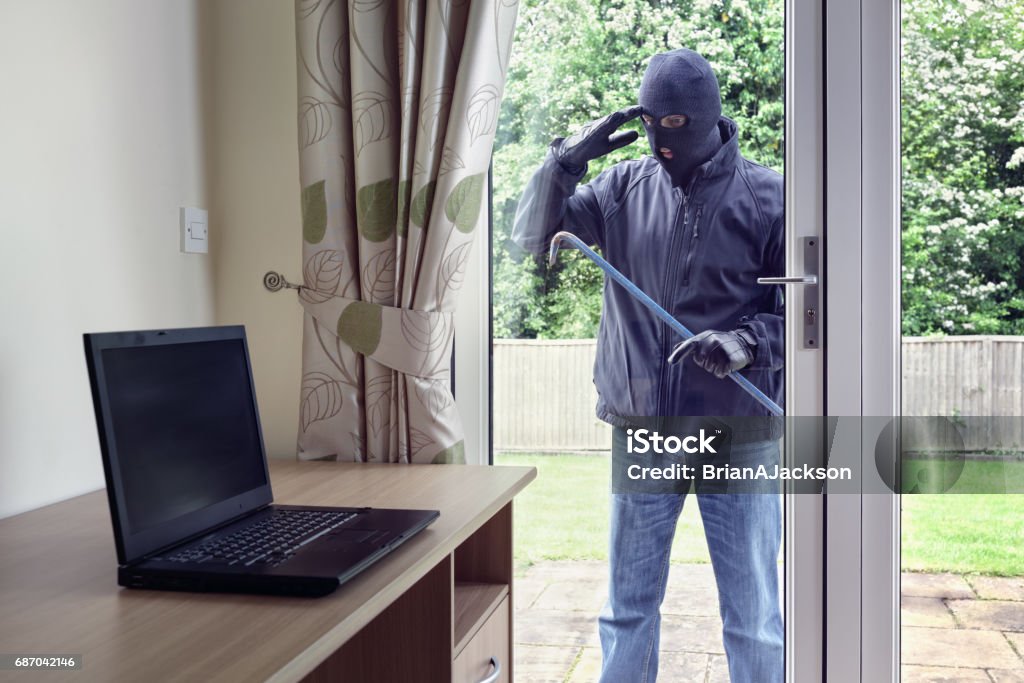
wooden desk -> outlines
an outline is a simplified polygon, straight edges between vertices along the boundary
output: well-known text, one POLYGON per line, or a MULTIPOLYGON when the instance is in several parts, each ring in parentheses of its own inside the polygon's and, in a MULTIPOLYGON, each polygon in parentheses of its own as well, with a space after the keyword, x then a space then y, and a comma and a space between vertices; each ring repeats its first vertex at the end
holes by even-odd
POLYGON ((319 681, 386 682, 478 681, 488 674, 490 655, 500 656, 504 681, 511 680, 512 498, 537 475, 534 468, 443 465, 373 465, 278 461, 270 463, 276 503, 290 504, 426 508, 441 510, 439 520, 329 597, 311 598, 180 593, 121 589, 116 584, 116 558, 105 492, 99 491, 0 521, 0 653, 82 654, 80 671, 0 671, 0 680, 149 681, 319 681))

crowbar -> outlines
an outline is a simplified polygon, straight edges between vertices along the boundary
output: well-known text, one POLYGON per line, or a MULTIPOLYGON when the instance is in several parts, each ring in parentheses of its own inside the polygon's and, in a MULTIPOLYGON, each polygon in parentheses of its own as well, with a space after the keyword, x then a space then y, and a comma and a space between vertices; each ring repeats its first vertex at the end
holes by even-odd
MULTIPOLYGON (((561 242, 568 242, 584 254, 630 294, 654 313, 685 339, 693 337, 693 333, 620 272, 594 251, 575 235, 569 232, 562 231, 555 234, 551 242, 549 253, 549 266, 554 265, 561 242)), ((783 409, 766 395, 745 377, 733 372, 726 375, 773 414, 779 416, 784 414, 783 409)))

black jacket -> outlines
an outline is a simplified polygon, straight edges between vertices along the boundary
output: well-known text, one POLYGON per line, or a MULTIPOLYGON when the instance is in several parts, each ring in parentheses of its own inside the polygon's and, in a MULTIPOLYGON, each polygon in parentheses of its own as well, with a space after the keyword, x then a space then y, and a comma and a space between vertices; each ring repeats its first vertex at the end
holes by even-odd
MULTIPOLYGON (((513 231, 513 241, 532 253, 545 253, 555 232, 566 229, 599 248, 605 258, 694 333, 709 329, 731 330, 745 324, 758 338, 755 361, 740 372, 781 406, 783 394, 783 300, 781 287, 757 285, 757 277, 784 275, 783 176, 740 156, 737 140, 738 127, 725 116, 718 123, 725 143, 713 158, 700 167, 686 190, 674 187, 656 158, 648 157, 618 163, 583 186, 577 186, 581 176, 568 174, 550 154, 529 183, 520 202, 513 231)), ((627 426, 632 416, 768 416, 768 411, 729 379, 718 379, 689 360, 674 366, 664 361, 680 337, 620 287, 606 279, 594 379, 599 394, 597 416, 612 425, 627 426)), ((781 426, 777 420, 742 420, 740 440, 778 438, 781 426)))

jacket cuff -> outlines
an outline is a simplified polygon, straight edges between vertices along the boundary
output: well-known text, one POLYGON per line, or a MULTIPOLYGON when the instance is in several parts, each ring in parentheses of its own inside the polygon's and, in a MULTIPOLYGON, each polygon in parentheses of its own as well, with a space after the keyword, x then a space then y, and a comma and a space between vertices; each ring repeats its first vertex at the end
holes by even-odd
POLYGON ((770 342, 767 336, 766 326, 762 321, 747 317, 741 319, 738 329, 747 331, 754 336, 757 341, 755 349, 754 360, 748 367, 753 368, 769 368, 773 367, 773 360, 770 342))
POLYGON ((557 150, 565 138, 554 138, 549 147, 549 158, 556 173, 559 172, 566 177, 557 179, 564 185, 570 185, 574 187, 586 174, 589 166, 585 163, 582 169, 571 168, 565 165, 558 159, 557 150))

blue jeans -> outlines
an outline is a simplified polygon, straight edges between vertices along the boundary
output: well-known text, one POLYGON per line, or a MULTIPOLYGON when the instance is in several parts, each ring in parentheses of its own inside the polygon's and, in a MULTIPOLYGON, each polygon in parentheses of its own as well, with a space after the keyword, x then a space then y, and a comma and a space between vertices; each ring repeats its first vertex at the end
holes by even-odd
MULTIPOLYGON (((777 565, 781 533, 781 499, 777 493, 696 493, 717 586, 730 679, 734 683, 782 683, 784 632, 779 600, 777 565)), ((657 679, 661 604, 666 593, 671 545, 686 494, 670 493, 612 494, 609 598, 598 620, 603 656, 601 683, 649 683, 657 679)), ((764 463, 770 468, 779 461, 778 441, 763 441, 732 446, 729 459, 732 464, 764 463)), ((620 447, 625 441, 624 431, 616 427, 613 443, 620 447)))

